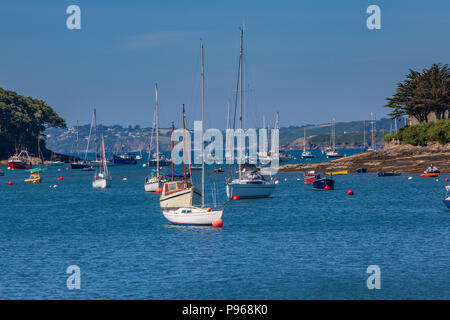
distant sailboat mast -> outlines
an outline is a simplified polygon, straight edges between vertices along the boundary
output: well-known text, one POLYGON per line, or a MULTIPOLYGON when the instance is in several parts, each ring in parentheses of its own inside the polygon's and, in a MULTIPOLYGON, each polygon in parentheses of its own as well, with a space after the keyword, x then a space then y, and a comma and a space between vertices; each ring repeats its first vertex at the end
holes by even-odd
MULTIPOLYGON (((241 31, 240 44, 240 48, 239 69, 239 83, 240 87, 239 91, 240 99, 240 128, 242 131, 243 127, 243 123, 242 112, 243 104, 242 87, 242 83, 243 77, 242 73, 243 59, 243 27, 239 30, 241 31)), ((241 181, 242 177, 242 159, 239 159, 239 178, 241 181)), ((245 145, 244 147, 244 159, 245 157, 245 145)), ((242 150, 241 153, 242 155, 242 150)))
POLYGON ((158 117, 158 91, 157 84, 155 84, 155 108, 156 126, 156 150, 157 162, 156 160, 157 165, 156 172, 158 178, 159 176, 159 136, 158 117))
POLYGON ((201 52, 201 102, 202 108, 201 113, 202 117, 201 132, 201 151, 202 171, 202 208, 204 207, 205 203, 204 199, 205 195, 205 184, 204 151, 204 58, 203 43, 200 44, 201 52))

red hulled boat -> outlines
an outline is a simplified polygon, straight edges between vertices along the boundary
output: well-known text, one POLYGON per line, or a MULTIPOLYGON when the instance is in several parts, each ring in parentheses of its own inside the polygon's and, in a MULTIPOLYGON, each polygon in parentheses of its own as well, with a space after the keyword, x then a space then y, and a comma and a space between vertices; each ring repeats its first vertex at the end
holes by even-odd
POLYGON ((311 171, 305 174, 304 175, 304 183, 307 184, 313 184, 313 183, 316 179, 316 173, 313 171, 311 171))
POLYGON ((31 169, 32 167, 31 160, 27 151, 26 150, 22 150, 18 155, 17 153, 8 159, 8 163, 9 169, 31 169))

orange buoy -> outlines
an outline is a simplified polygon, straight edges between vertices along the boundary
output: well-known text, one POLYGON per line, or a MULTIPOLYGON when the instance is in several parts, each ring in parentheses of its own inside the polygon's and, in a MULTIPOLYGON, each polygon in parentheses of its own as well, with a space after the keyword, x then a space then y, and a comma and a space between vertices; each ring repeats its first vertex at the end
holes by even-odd
POLYGON ((59 180, 63 180, 64 179, 62 175, 61 177, 60 175, 59 180))
POLYGON ((221 219, 217 219, 212 222, 212 226, 216 228, 220 228, 223 227, 223 220, 221 219))
POLYGON ((240 199, 238 195, 235 195, 231 198, 234 200, 239 200, 240 199))
POLYGON ((328 185, 327 184, 324 188, 324 190, 330 190, 330 186, 328 185))
POLYGON ((347 192, 348 195, 350 196, 354 195, 354 193, 352 189, 349 189, 347 192))
POLYGON ((162 188, 158 187, 159 188, 156 188, 155 192, 159 194, 160 193, 162 192, 162 188))
POLYGON ((8 185, 12 185, 14 183, 12 181, 8 181, 8 185))

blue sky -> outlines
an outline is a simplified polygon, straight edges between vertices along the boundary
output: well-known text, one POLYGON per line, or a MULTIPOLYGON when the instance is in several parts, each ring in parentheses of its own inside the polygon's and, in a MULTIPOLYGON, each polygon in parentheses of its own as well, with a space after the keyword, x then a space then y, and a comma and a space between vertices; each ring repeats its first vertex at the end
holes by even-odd
POLYGON ((247 100, 245 111, 245 126, 261 125, 262 115, 273 125, 275 112, 280 111, 280 126, 329 122, 333 117, 338 121, 369 119, 372 111, 379 118, 386 115, 385 99, 394 92, 396 83, 403 79, 409 68, 422 69, 435 62, 450 63, 450 0, 422 1, 411 0, 377 1, 348 0, 344 1, 234 1, 196 1, 47 1, 2 0, 0 7, 0 87, 45 100, 71 125, 76 122, 89 123, 93 107, 97 108, 99 121, 108 124, 151 126, 154 106, 154 83, 158 82, 161 126, 169 126, 173 120, 179 126, 181 105, 185 102, 188 120, 200 119, 200 39, 204 40, 206 65, 206 115, 208 127, 226 127, 227 99, 234 99, 239 48, 239 26, 245 25, 246 68, 244 78, 247 100), (81 30, 67 30, 66 25, 66 7, 75 3, 81 7, 81 30), (371 3, 381 7, 381 30, 367 30, 366 25, 366 9, 371 3))

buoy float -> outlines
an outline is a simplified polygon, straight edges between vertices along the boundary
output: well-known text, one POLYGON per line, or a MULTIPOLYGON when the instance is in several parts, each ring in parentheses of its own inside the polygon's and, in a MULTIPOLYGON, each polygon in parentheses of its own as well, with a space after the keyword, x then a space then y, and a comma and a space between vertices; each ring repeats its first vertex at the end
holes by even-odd
POLYGON ((66 170, 69 170, 69 167, 66 167, 66 170))
POLYGON ((62 175, 61 177, 60 175, 59 180, 63 180, 64 179, 62 175))
POLYGON ((409 178, 408 176, 408 180, 412 180, 413 179, 411 175, 409 178))
POLYGON ((238 195, 235 195, 231 198, 234 200, 239 200, 240 199, 238 195))
POLYGON ((273 179, 276 181, 279 179, 276 177, 273 179))
POLYGON ((449 179, 447 178, 446 177, 445 182, 449 182, 449 179))
POLYGON ((159 188, 156 188, 155 192, 159 194, 160 193, 162 192, 162 188, 158 187, 159 188))
POLYGON ((12 185, 14 183, 12 181, 8 181, 8 185, 12 185))
POLYGON ((287 178, 285 178, 284 181, 287 181, 287 178))
POLYGON ((62 170, 59 168, 56 170, 59 172, 62 170))
POLYGON ((297 181, 301 181, 301 178, 297 178, 297 181))
POLYGON ((146 167, 146 164, 141 165, 144 167, 146 167))
POLYGON ((328 185, 327 184, 324 188, 324 190, 328 190, 326 191, 330 190, 330 186, 328 185))
POLYGON ((212 222, 212 226, 216 228, 222 228, 223 226, 223 220, 221 219, 217 219, 212 222))
POLYGON ((275 180, 275 184, 278 184, 280 182, 277 180, 275 180))
POLYGON ((124 181, 127 181, 127 178, 125 177, 121 179, 124 181))
POLYGON ((348 195, 350 196, 354 195, 354 193, 352 189, 349 189, 347 192, 348 195))

